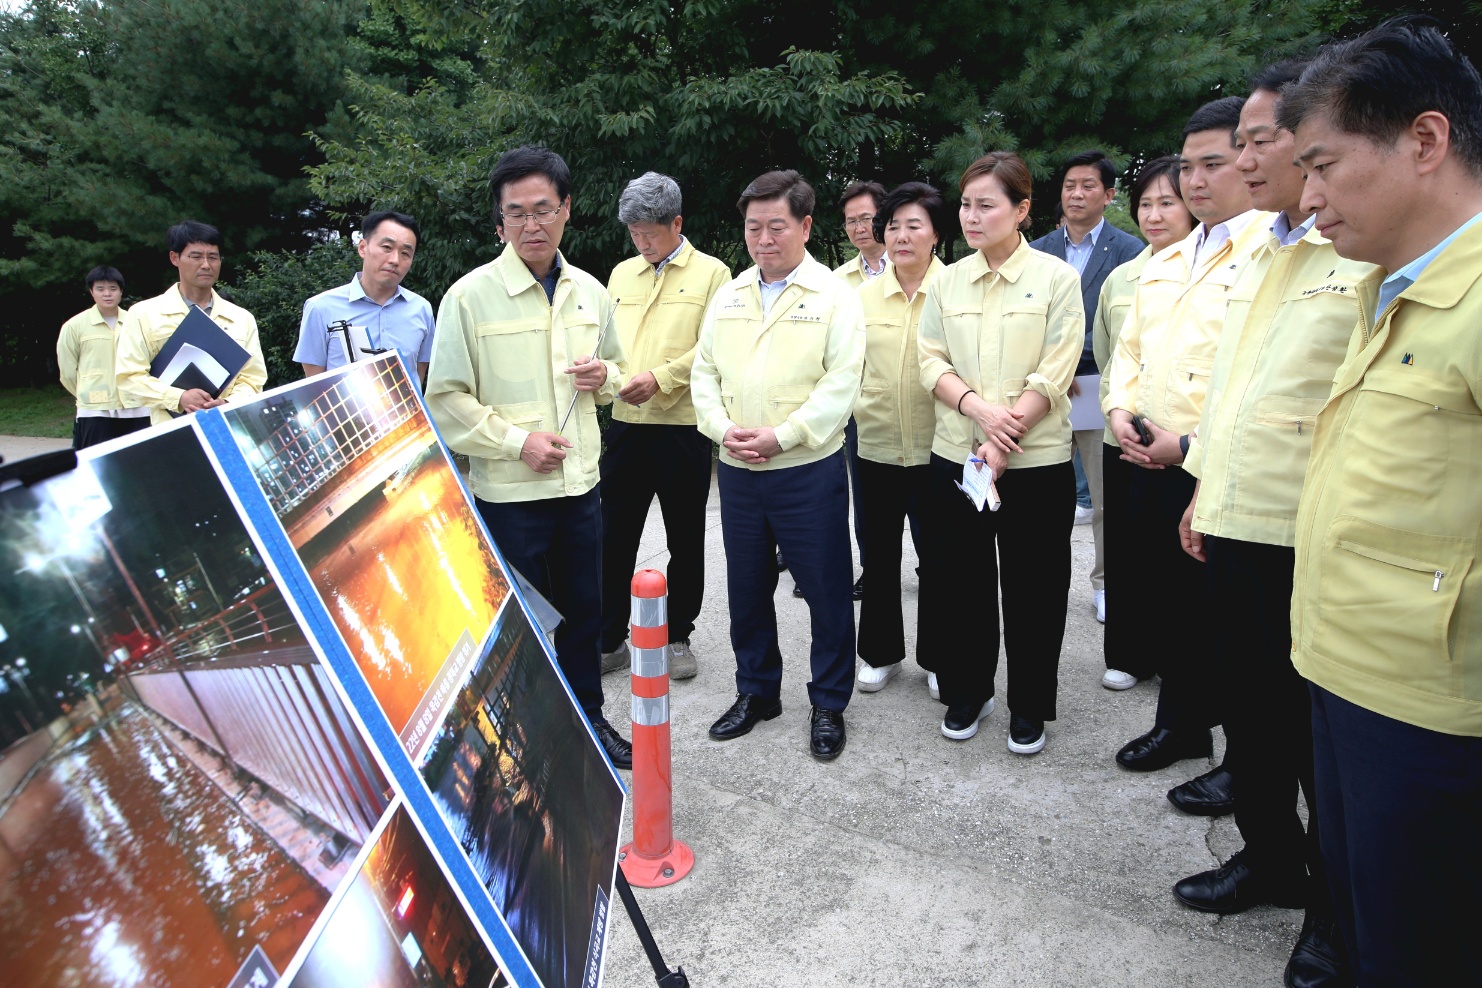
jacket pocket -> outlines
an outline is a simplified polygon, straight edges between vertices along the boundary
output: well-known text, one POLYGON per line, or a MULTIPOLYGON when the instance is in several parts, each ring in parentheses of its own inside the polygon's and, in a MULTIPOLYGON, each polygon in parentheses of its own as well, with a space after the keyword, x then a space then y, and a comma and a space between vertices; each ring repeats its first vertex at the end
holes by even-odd
POLYGON ((1462 586, 1473 565, 1476 542, 1392 529, 1347 516, 1338 516, 1327 533, 1318 567, 1318 649, 1357 671, 1377 679, 1403 682, 1411 688, 1446 695, 1458 695, 1463 680, 1461 667, 1451 661, 1455 652, 1454 621, 1462 586))

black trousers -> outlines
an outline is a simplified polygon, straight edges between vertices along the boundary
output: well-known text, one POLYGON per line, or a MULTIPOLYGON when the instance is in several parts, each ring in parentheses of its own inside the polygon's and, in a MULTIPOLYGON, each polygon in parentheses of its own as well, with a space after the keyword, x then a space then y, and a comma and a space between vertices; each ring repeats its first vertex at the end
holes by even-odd
POLYGON ((774 553, 780 547, 810 609, 812 679, 807 687, 812 705, 843 712, 852 694, 855 638, 854 608, 851 597, 852 565, 847 526, 848 496, 844 449, 822 460, 783 469, 753 470, 721 463, 717 473, 727 570, 732 644, 737 663, 737 691, 773 699, 781 695, 782 661, 777 634, 774 594, 778 580, 774 553))
POLYGON ((564 618, 554 635, 558 665, 584 712, 594 722, 602 717, 603 695, 601 685, 599 638, 601 595, 602 532, 598 490, 594 489, 582 495, 521 502, 488 502, 475 497, 475 504, 503 556, 549 601, 564 618))
POLYGON ((1132 474, 1145 471, 1120 459, 1122 448, 1104 443, 1102 450, 1103 498, 1103 559, 1108 617, 1103 632, 1105 666, 1147 679, 1157 673, 1156 656, 1133 616, 1141 612, 1147 601, 1141 600, 1129 568, 1134 565, 1131 558, 1140 551, 1136 534, 1131 527, 1129 502, 1132 474))
POLYGON ((1482 954, 1475 941, 1478 916, 1482 916, 1482 841, 1482 737, 1445 734, 1398 721, 1356 705, 1311 684, 1315 773, 1322 851, 1340 927, 1354 962, 1358 983, 1366 988, 1482 984, 1482 954))
POLYGON ((963 467, 934 454, 930 461, 929 554, 922 571, 918 641, 924 638, 936 664, 942 703, 949 705, 980 703, 994 696, 1000 637, 1000 592, 1002 596, 1002 642, 1008 661, 1007 704, 1013 713, 1032 720, 1055 720, 1059 657, 1063 639, 1071 574, 1071 536, 1076 502, 1074 472, 1069 461, 1048 466, 1010 469, 996 483, 1003 508, 978 512, 957 486, 963 467))
MULTIPOLYGON (((930 469, 929 465, 907 466, 887 464, 861 459, 858 470, 863 494, 861 502, 865 537, 870 543, 875 564, 870 570, 868 602, 860 610, 857 653, 868 664, 879 668, 905 659, 905 641, 901 584, 901 569, 903 530, 908 517, 921 519, 922 524, 930 524, 929 514, 925 509, 930 490, 930 469)), ((917 661, 925 670, 936 671, 933 654, 921 649, 918 638, 917 661)), ((912 531, 917 538, 918 555, 921 551, 919 531, 912 531)))
POLYGON ((1311 705, 1306 681, 1298 675, 1291 661, 1290 606, 1293 584, 1294 550, 1290 547, 1208 536, 1204 540, 1209 595, 1232 620, 1223 622, 1217 634, 1207 636, 1218 672, 1230 681, 1258 684, 1258 695, 1227 705, 1223 722, 1227 743, 1224 765, 1233 774, 1236 799, 1235 821, 1251 858, 1281 870, 1307 870, 1313 879, 1308 911, 1325 916, 1331 912, 1319 845, 1319 819, 1315 807, 1311 734, 1311 705), (1295 804, 1299 794, 1306 799, 1310 824, 1305 832, 1295 804))
POLYGON ((147 428, 151 425, 149 416, 125 418, 97 417, 79 417, 74 420, 73 449, 79 450, 147 428))
POLYGON ((659 500, 670 558, 667 569, 669 641, 688 641, 702 605, 704 582, 704 530, 712 464, 710 440, 693 426, 638 424, 611 421, 605 434, 606 447, 601 460, 601 503, 604 535, 602 584, 603 588, 601 647, 604 652, 615 651, 627 637, 630 620, 630 587, 643 530, 652 499, 659 500))
MULTIPOLYGON (((1155 726, 1176 731, 1205 730, 1221 722, 1214 665, 1209 644, 1214 636, 1208 623, 1206 574, 1203 565, 1183 551, 1177 527, 1196 487, 1196 479, 1181 469, 1147 470, 1129 465, 1127 551, 1115 580, 1120 589, 1125 581, 1127 588, 1117 595, 1127 609, 1121 613, 1140 617, 1143 630, 1138 649, 1151 653, 1151 663, 1162 679, 1155 726)), ((1109 568, 1108 588, 1113 586, 1109 568)))

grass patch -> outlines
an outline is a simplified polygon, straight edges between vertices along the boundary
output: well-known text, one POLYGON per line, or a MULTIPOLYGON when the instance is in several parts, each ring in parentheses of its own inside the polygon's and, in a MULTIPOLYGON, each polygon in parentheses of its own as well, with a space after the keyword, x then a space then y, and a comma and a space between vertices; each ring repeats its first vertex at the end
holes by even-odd
POLYGON ((44 388, 0 388, 0 434, 30 437, 67 438, 71 436, 76 409, 75 399, 59 386, 44 388))

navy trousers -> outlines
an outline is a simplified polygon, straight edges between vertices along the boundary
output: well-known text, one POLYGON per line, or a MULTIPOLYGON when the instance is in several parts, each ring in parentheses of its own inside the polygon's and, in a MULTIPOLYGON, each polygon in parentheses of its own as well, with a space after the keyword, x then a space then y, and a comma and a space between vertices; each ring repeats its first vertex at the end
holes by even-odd
POLYGON ((602 651, 615 651, 628 636, 631 606, 631 580, 649 508, 655 496, 659 500, 670 559, 667 569, 669 641, 688 641, 701 608, 704 584, 705 519, 712 465, 712 442, 693 426, 641 424, 612 421, 604 436, 606 446, 601 461, 601 498, 604 540, 602 651))
POLYGON ((602 718, 603 695, 601 684, 599 640, 601 605, 602 528, 598 489, 580 495, 521 502, 489 502, 476 498, 474 503, 506 561, 544 595, 564 618, 555 635, 556 660, 583 711, 594 723, 602 718))
POLYGON ((1315 776, 1322 850, 1337 917, 1362 988, 1482 984, 1482 953, 1473 939, 1482 909, 1482 841, 1482 738, 1449 735, 1397 721, 1354 704, 1310 683, 1315 776))
POLYGON ((807 687, 812 705, 836 711, 845 710, 852 692, 855 636, 854 610, 851 597, 852 563, 848 534, 848 499, 844 450, 822 460, 800 466, 771 470, 753 470, 726 464, 724 453, 717 473, 727 567, 732 646, 737 660, 737 691, 772 699, 780 696, 782 660, 778 641, 774 594, 777 583, 775 552, 780 547, 811 611, 811 680, 807 687))

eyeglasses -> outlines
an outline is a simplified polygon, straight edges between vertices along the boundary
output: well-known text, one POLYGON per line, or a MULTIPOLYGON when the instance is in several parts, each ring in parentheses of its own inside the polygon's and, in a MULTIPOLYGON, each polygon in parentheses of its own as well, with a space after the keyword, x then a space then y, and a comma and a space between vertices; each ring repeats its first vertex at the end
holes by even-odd
POLYGON ((555 221, 562 207, 558 206, 554 208, 525 213, 500 212, 504 223, 520 227, 525 226, 529 220, 533 220, 540 225, 549 225, 555 221))
POLYGON ((875 217, 873 213, 866 215, 846 218, 845 223, 846 228, 850 229, 862 227, 870 227, 873 223, 875 217))

